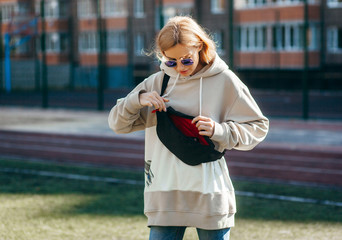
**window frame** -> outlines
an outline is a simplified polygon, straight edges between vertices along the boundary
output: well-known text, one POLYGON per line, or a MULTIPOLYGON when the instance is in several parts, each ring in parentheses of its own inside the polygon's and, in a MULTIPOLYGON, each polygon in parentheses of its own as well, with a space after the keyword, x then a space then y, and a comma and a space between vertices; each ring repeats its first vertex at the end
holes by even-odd
POLYGON ((127 34, 126 30, 122 29, 123 30, 109 30, 106 35, 107 35, 107 42, 106 40, 107 45, 107 49, 108 53, 126 53, 127 51, 127 34))
POLYGON ((91 0, 77 0, 77 14, 78 18, 83 19, 91 18, 95 18, 96 16, 96 9, 91 7, 91 0))
POLYGON ((145 16, 145 1, 143 0, 134 0, 134 17, 137 18, 144 18, 145 16))
POLYGON ((217 53, 220 55, 224 55, 225 53, 225 35, 223 30, 222 29, 218 29, 218 30, 213 31, 212 35, 214 39, 216 46, 217 53))
POLYGON ((97 32, 93 31, 84 31, 86 32, 81 32, 79 35, 79 52, 82 53, 97 53, 99 49, 99 38, 97 32), (86 45, 85 47, 83 46, 86 45))
POLYGON ((225 1, 226 0, 212 0, 210 1, 210 5, 211 13, 214 14, 221 14, 225 13, 226 6, 225 1))
POLYGON ((143 50, 145 47, 145 34, 142 32, 137 33, 134 37, 134 52, 135 56, 143 56, 143 50))
POLYGON ((332 26, 327 28, 327 51, 330 53, 342 53, 342 28, 338 28, 337 26, 332 26), (339 48, 339 42, 341 46, 339 48))
POLYGON ((342 8, 342 0, 327 0, 327 6, 330 8, 342 8))
POLYGON ((127 2, 126 0, 102 0, 102 10, 101 12, 103 17, 111 18, 112 17, 128 17, 127 2))

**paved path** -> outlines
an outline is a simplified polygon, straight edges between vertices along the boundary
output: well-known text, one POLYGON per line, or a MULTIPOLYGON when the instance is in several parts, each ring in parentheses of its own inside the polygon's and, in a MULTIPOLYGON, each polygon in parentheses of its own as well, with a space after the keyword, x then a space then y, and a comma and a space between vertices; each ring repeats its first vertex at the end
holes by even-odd
MULTIPOLYGON (((37 108, 0 107, 0 129, 5 130, 24 131, 35 132, 58 133, 84 135, 116 137, 115 133, 109 129, 107 122, 108 111, 97 111, 54 109, 44 110, 37 108)), ((278 144, 293 148, 303 147, 324 148, 342 148, 342 121, 312 120, 306 121, 295 119, 270 119, 270 130, 268 135, 262 145, 274 145, 278 144)), ((125 135, 120 135, 121 137, 136 138, 144 138, 144 132, 138 132, 125 135)))
MULTIPOLYGON (((64 161, 84 162, 117 166, 135 167, 143 168, 143 160, 144 131, 125 135, 117 135, 108 128, 107 119, 108 112, 66 110, 62 109, 54 109, 44 110, 37 108, 0 107, 0 155, 59 160, 64 161)), ((232 176, 257 178, 276 179, 291 182, 291 181, 333 185, 342 187, 342 122, 334 121, 304 121, 293 119, 271 119, 270 131, 265 141, 252 151, 247 152, 233 151, 227 151, 227 160, 232 176)))

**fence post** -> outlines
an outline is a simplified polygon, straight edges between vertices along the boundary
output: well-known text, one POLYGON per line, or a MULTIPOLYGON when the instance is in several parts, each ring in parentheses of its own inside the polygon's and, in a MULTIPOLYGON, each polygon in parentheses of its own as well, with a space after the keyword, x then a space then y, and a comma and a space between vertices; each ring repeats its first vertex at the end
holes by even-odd
POLYGON ((163 5, 163 0, 159 0, 159 25, 160 29, 162 29, 164 25, 164 20, 163 5))
POLYGON ((46 53, 46 35, 45 16, 45 0, 41 0, 41 6, 40 4, 41 12, 41 42, 42 62, 42 107, 44 108, 48 108, 48 85, 47 72, 46 53))
POLYGON ((229 10, 228 18, 229 24, 228 22, 229 34, 229 56, 228 54, 229 68, 233 70, 234 70, 234 0, 228 0, 229 5, 228 6, 228 12, 229 10))
POLYGON ((68 21, 69 23, 68 33, 69 37, 69 42, 68 40, 69 46, 68 50, 69 52, 69 67, 70 65, 69 72, 69 90, 74 92, 75 88, 75 78, 76 58, 75 54, 76 52, 74 48, 76 45, 78 48, 78 44, 75 44, 75 39, 77 39, 78 35, 78 30, 75 26, 77 23, 77 10, 78 6, 77 5, 77 1, 73 0, 70 0, 70 9, 68 21))
POLYGON ((11 91, 11 68, 10 53, 11 49, 10 42, 10 38, 11 38, 9 33, 5 33, 5 89, 7 93, 10 93, 11 91))
POLYGON ((38 15, 35 14, 36 20, 37 21, 35 26, 34 43, 34 48, 33 46, 34 51, 35 67, 35 91, 38 92, 41 90, 41 77, 40 68, 39 51, 38 45, 39 41, 38 20, 38 15))
POLYGON ((202 0, 195 0, 195 7, 197 22, 200 24, 202 24, 202 0))
POLYGON ((304 0, 304 16, 303 37, 303 42, 304 62, 304 67, 302 77, 302 119, 307 120, 309 116, 309 104, 308 97, 309 99, 308 92, 309 92, 308 87, 308 73, 309 69, 308 60, 308 39, 307 35, 308 31, 308 0, 304 0))
POLYGON ((101 2, 100 0, 96 0, 97 18, 97 27, 98 33, 97 35, 99 40, 98 65, 98 79, 97 94, 97 98, 98 102, 97 107, 98 110, 103 110, 104 108, 104 86, 105 70, 104 66, 106 62, 105 55, 105 38, 103 25, 101 13, 101 2))
POLYGON ((3 87, 3 58, 4 60, 3 55, 3 42, 2 25, 2 11, 0 8, 0 92, 2 91, 3 87))
POLYGON ((127 76, 130 83, 134 83, 134 39, 133 28, 134 8, 134 2, 133 0, 129 0, 128 2, 127 0, 127 8, 128 12, 127 19, 127 29, 126 31, 127 41, 126 49, 128 57, 128 65, 127 69, 128 73, 127 76))

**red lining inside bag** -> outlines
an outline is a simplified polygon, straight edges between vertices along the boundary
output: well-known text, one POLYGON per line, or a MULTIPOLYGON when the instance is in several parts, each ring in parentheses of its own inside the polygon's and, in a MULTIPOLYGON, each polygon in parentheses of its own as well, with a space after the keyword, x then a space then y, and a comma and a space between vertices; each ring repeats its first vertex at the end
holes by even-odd
POLYGON ((209 143, 205 140, 204 136, 200 135, 199 132, 199 131, 195 124, 192 123, 192 119, 190 119, 179 116, 173 114, 169 114, 169 116, 175 125, 184 135, 189 137, 193 137, 197 138, 199 142, 203 145, 209 145, 209 143))

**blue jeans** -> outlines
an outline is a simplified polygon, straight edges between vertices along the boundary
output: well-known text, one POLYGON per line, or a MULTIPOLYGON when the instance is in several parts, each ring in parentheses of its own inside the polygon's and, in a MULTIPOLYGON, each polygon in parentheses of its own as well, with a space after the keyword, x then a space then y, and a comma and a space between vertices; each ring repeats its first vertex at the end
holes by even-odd
MULTIPOLYGON (((186 229, 186 227, 172 227, 156 226, 152 226, 150 229, 150 235, 149 240, 182 240, 186 229)), ((230 228, 215 230, 206 230, 197 228, 197 232, 199 239, 200 240, 229 240, 230 234, 230 228)))

